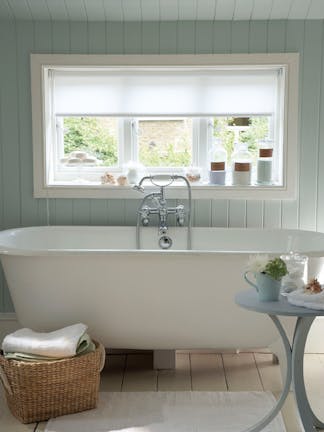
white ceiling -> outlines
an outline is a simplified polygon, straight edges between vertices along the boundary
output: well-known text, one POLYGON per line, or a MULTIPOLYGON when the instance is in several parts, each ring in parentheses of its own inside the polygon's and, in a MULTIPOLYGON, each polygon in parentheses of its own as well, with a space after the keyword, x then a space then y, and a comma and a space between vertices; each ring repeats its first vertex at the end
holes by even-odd
POLYGON ((170 20, 174 21, 181 20, 254 20, 293 19, 324 19, 324 0, 0 0, 0 18, 4 19, 45 20, 92 21, 161 21, 170 20))

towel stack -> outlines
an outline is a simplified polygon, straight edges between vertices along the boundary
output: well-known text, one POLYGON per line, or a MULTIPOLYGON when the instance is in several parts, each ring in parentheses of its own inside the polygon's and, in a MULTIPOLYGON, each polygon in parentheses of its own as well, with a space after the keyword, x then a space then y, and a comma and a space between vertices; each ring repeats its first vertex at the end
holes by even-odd
POLYGON ((90 352, 95 351, 95 346, 91 339, 87 333, 87 325, 79 323, 48 333, 39 333, 27 328, 23 328, 6 336, 3 341, 2 348, 5 358, 26 361, 45 361, 56 360, 71 357, 90 352))

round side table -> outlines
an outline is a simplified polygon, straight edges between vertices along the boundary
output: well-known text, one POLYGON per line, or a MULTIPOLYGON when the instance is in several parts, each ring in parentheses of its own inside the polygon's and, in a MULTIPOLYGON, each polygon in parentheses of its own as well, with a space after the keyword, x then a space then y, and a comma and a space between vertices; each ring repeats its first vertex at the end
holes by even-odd
POLYGON ((269 423, 270 423, 280 410, 289 393, 291 382, 293 383, 293 388, 298 410, 305 432, 314 432, 318 428, 324 429, 324 423, 318 419, 312 410, 308 400, 305 388, 303 368, 304 352, 307 336, 312 323, 317 316, 324 316, 324 310, 315 310, 291 305, 288 301, 286 297, 280 296, 279 301, 267 302, 260 302, 254 289, 238 293, 235 297, 236 304, 243 308, 256 312, 267 314, 272 320, 277 328, 282 340, 285 351, 287 363, 287 368, 284 386, 281 396, 271 411, 261 420, 256 424, 247 429, 245 432, 256 432, 260 431, 269 423), (278 316, 292 316, 297 317, 292 344, 291 345, 278 316))

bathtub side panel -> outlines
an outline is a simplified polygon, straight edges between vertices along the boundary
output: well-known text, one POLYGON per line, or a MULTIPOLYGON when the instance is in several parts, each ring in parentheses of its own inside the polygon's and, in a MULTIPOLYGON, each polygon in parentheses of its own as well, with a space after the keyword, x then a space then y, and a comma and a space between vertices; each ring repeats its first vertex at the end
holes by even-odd
POLYGON ((80 321, 87 324, 91 335, 97 338, 110 348, 162 349, 227 348, 247 348, 266 347, 278 337, 269 319, 263 315, 242 310, 234 302, 234 293, 247 288, 241 276, 248 256, 236 254, 153 254, 141 254, 134 252, 117 254, 49 256, 32 257, 4 256, 2 260, 15 307, 21 325, 42 331, 49 331, 80 321))

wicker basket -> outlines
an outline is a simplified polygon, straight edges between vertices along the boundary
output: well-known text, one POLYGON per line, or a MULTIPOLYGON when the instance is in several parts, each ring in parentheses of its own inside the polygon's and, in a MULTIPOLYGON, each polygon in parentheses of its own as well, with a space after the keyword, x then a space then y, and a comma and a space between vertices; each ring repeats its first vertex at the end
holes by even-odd
POLYGON ((104 365, 105 355, 104 347, 99 343, 95 341, 96 351, 75 357, 54 361, 30 362, 7 360, 0 354, 0 378, 3 384, 9 409, 15 417, 23 423, 29 423, 47 420, 51 418, 95 408, 97 404, 101 371, 104 365))

